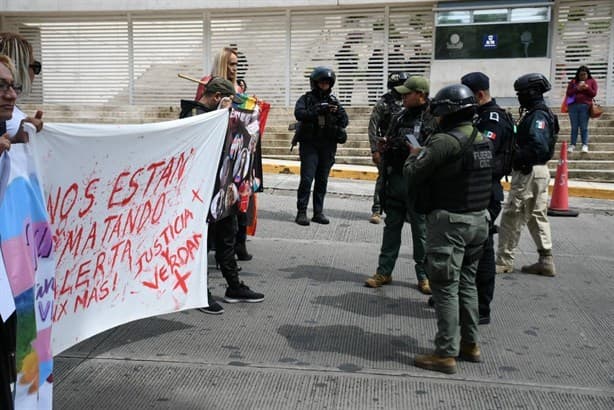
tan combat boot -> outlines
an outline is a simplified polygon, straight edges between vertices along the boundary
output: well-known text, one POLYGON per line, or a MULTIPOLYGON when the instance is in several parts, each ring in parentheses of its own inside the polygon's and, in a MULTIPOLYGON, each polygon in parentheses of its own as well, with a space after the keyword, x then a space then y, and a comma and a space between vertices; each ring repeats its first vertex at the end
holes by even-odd
POLYGON ((525 273, 532 274, 540 275, 550 277, 554 277, 556 273, 552 255, 540 255, 537 263, 530 265, 521 267, 521 271, 525 273))
POLYGON ((454 357, 445 357, 434 354, 429 355, 422 355, 416 356, 414 362, 415 366, 425 369, 430 370, 436 371, 448 374, 454 374, 457 370, 456 361, 454 357))
POLYGON ((371 216, 369 220, 370 223, 375 224, 380 224, 381 222, 381 214, 378 212, 374 212, 371 216))
POLYGON ((375 288, 381 287, 383 285, 389 284, 392 280, 391 275, 384 275, 377 273, 374 274, 374 275, 365 281, 365 285, 368 287, 375 288))
POLYGON ((514 268, 513 266, 509 265, 501 265, 497 264, 496 267, 496 274, 509 273, 513 272, 514 268))
POLYGON ((422 279, 424 280, 420 280, 418 284, 418 287, 421 293, 428 295, 432 294, 431 287, 430 289, 430 284, 428 279, 422 279))
POLYGON ((467 343, 461 342, 460 349, 460 353, 459 357, 464 360, 472 362, 481 362, 481 352, 478 343, 467 343))

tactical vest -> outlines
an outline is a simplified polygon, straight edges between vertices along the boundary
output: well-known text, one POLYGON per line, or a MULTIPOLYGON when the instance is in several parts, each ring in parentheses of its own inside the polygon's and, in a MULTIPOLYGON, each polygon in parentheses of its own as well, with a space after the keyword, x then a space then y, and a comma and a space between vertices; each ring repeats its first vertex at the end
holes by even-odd
POLYGON ((393 116, 399 113, 403 109, 402 105, 398 104, 394 98, 391 93, 387 93, 382 96, 382 98, 386 106, 386 111, 382 117, 379 123, 378 127, 378 131, 379 137, 384 137, 386 133, 390 126, 393 116))
POLYGON ((405 134, 418 133, 416 136, 420 143, 424 143, 423 135, 424 135, 424 125, 425 110, 418 111, 420 115, 414 115, 418 112, 417 108, 410 111, 406 109, 401 111, 394 116, 387 136, 388 140, 386 151, 384 153, 384 159, 386 166, 392 167, 393 172, 402 172, 402 167, 410 153, 406 142, 405 134))
POLYGON ((454 160, 450 161, 436 172, 429 187, 430 193, 430 210, 443 209, 457 213, 471 212, 486 209, 490 200, 492 185, 493 159, 493 144, 487 137, 478 142, 474 142, 478 132, 475 127, 470 137, 458 129, 454 129, 446 132, 458 141, 461 146, 461 151, 454 160))
MULTIPOLYGON (((330 112, 325 112, 318 114, 316 121, 302 121, 299 134, 298 141, 303 142, 309 141, 314 143, 314 140, 325 141, 332 141, 339 142, 339 132, 338 119, 337 115, 330 112)), ((308 110, 315 110, 318 104, 334 102, 339 105, 337 98, 331 94, 324 98, 319 98, 310 91, 305 94, 305 105, 308 110)))

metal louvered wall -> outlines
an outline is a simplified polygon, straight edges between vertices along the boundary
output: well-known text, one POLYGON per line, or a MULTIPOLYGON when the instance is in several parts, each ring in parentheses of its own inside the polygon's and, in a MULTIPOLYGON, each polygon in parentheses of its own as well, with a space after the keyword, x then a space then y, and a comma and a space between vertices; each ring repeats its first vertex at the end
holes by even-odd
POLYGON ((248 87, 247 92, 279 105, 285 104, 286 86, 286 72, 288 64, 286 56, 286 40, 289 35, 286 24, 286 15, 282 13, 276 13, 241 15, 233 13, 220 16, 212 15, 210 19, 209 28, 211 55, 215 55, 220 49, 226 46, 236 47, 239 53, 238 78, 244 79, 248 87))
MULTIPOLYGON (((37 57, 43 62, 43 73, 35 83, 33 93, 23 102, 108 104, 177 105, 180 98, 193 98, 196 84, 177 78, 179 72, 198 78, 209 71, 212 55, 224 46, 235 45, 242 54, 239 74, 248 83, 248 92, 279 106, 292 106, 298 97, 309 88, 308 75, 314 66, 323 65, 334 68, 339 76, 334 92, 348 105, 368 105, 385 90, 386 74, 395 69, 429 77, 433 46, 433 3, 424 5, 367 7, 359 9, 322 9, 315 11, 289 10, 265 13, 196 11, 189 14, 154 12, 146 14, 131 13, 106 16, 55 17, 5 16, 1 18, 2 30, 19 31, 33 43, 37 57)), ((610 106, 614 101, 614 50, 611 19, 614 7, 611 0, 561 0, 555 2, 551 46, 553 95, 562 95, 568 80, 582 63, 589 66, 600 87, 598 99, 610 106)))
POLYGON ((334 91, 349 105, 368 105, 384 92, 387 70, 407 70, 412 73, 428 75, 432 50, 433 13, 430 5, 401 8, 378 7, 347 11, 333 9, 314 12, 290 11, 259 13, 215 13, 199 11, 189 14, 132 14, 58 18, 5 16, 3 30, 19 31, 31 41, 43 64, 43 71, 36 82, 33 92, 23 101, 35 103, 177 105, 180 98, 193 98, 197 84, 176 77, 179 72, 197 78, 209 72, 212 56, 222 47, 231 45, 237 47, 241 54, 239 72, 248 85, 248 92, 277 105, 292 106, 298 97, 309 88, 308 75, 316 65, 330 66, 338 72, 338 81, 334 91))
POLYGON ((574 77, 577 68, 581 65, 588 66, 599 87, 597 98, 600 102, 609 105, 614 103, 613 87, 614 69, 612 65, 613 52, 612 23, 613 3, 607 0, 593 1, 562 0, 558 3, 555 14, 556 20, 554 49, 552 53, 553 59, 553 88, 558 94, 558 101, 564 95, 568 81, 574 77))

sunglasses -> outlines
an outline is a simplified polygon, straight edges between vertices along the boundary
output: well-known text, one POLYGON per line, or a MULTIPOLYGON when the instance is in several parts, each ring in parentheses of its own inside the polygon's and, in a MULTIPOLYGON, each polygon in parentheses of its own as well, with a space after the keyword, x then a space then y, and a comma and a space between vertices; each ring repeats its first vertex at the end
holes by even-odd
POLYGON ((40 74, 42 69, 42 65, 41 62, 35 60, 34 62, 29 65, 29 69, 30 67, 33 71, 35 75, 39 75, 40 74))

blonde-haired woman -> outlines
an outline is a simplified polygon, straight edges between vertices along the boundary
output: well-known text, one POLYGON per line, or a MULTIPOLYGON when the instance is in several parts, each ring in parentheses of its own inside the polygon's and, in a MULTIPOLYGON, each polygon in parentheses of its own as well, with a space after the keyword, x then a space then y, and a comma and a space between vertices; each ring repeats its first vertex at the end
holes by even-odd
MULTIPOLYGON (((32 84, 36 75, 40 74, 42 67, 41 63, 35 60, 32 46, 24 37, 17 33, 9 32, 0 32, 0 54, 6 55, 13 61, 15 69, 14 74, 14 83, 21 86, 21 90, 20 95, 28 95, 32 88, 32 84)), ((7 121, 6 128, 8 135, 16 142, 26 138, 21 131, 21 125, 24 120, 31 122, 35 125, 39 132, 42 127, 42 112, 39 111, 34 118, 29 117, 15 105, 13 112, 12 120, 7 121)))
MULTIPOLYGON (((230 81, 235 87, 236 93, 244 93, 247 88, 244 81, 237 79, 238 57, 237 50, 230 47, 223 47, 214 57, 210 74, 201 78, 201 83, 207 83, 212 77, 221 77, 230 81)), ((196 94, 195 100, 198 101, 204 93, 205 85, 199 84, 196 94)))

